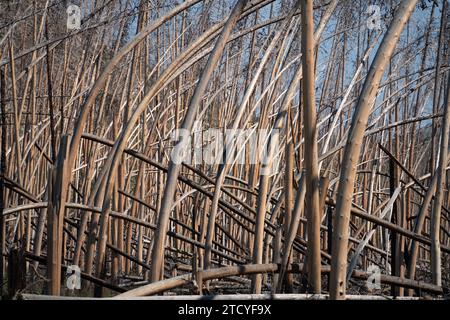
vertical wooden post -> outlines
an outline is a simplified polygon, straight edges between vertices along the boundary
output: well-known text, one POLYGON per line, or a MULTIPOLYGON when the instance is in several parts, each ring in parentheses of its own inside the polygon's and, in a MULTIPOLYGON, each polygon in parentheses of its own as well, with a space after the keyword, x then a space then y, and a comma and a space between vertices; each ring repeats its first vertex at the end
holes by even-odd
POLYGON ((47 288, 49 295, 60 295, 61 283, 61 270, 63 229, 65 206, 67 195, 67 189, 69 177, 64 169, 68 156, 68 135, 62 135, 61 140, 60 147, 55 167, 51 171, 48 186, 49 195, 47 220, 48 224, 48 228, 47 232, 48 236, 47 269, 47 276, 49 280, 47 288))
POLYGON ((307 271, 308 279, 313 289, 314 293, 321 294, 321 279, 320 236, 320 219, 321 217, 319 205, 319 173, 318 158, 317 129, 315 103, 315 46, 314 33, 313 0, 301 0, 302 18, 302 65, 304 74, 302 81, 302 93, 303 105, 305 146, 304 153, 306 172, 306 188, 307 226, 308 239, 307 256, 307 271))
MULTIPOLYGON (((282 236, 282 226, 278 221, 277 223, 277 227, 276 231, 275 236, 272 241, 273 251, 273 262, 279 264, 281 267, 281 258, 282 236)), ((283 281, 279 277, 279 273, 275 273, 273 277, 273 281, 271 293, 277 293, 279 285, 278 286, 279 281, 283 281)))
POLYGON ((1 136, 0 175, 0 298, 3 294, 2 287, 4 275, 4 245, 5 226, 4 221, 3 210, 5 205, 4 200, 4 177, 6 170, 6 126, 5 103, 5 83, 4 74, 2 69, 0 69, 0 91, 1 127, 1 136))
MULTIPOLYGON (((294 157, 294 146, 292 142, 287 144, 285 151, 286 166, 285 177, 285 209, 284 232, 286 238, 289 232, 289 227, 292 222, 293 193, 293 189, 294 157)), ((293 293, 293 273, 286 273, 286 293, 293 293)), ((288 261, 288 266, 292 259, 291 257, 288 261)), ((289 254, 288 252, 283 254, 289 254)), ((282 281, 284 279, 279 279, 282 281)))
MULTIPOLYGON (((443 192, 446 175, 446 169, 448 154, 448 149, 450 126, 450 110, 449 106, 450 102, 450 73, 444 97, 444 116, 443 116, 440 139, 441 139, 439 150, 439 159, 436 165, 436 172, 438 175, 438 179, 436 192, 432 210, 430 233, 432 242, 430 251, 431 257, 431 262, 432 280, 435 285, 442 286, 441 253, 440 245, 441 207, 443 199, 443 192)), ((441 64, 441 47, 445 42, 444 37, 446 26, 448 1, 444 1, 443 4, 440 28, 435 75, 435 84, 433 102, 433 112, 437 113, 440 99, 439 95, 441 64)), ((435 165, 434 158, 431 165, 435 165)), ((433 139, 436 137, 433 134, 433 139)), ((432 157, 435 157, 433 152, 432 157)))
MULTIPOLYGON (((398 237, 397 232, 391 231, 391 275, 396 277, 398 269, 398 258, 397 245, 398 237)), ((397 169, 393 160, 390 157, 389 164, 389 180, 390 196, 392 197, 396 188, 398 182, 397 169)), ((397 200, 395 201, 392 207, 392 211, 391 220, 392 223, 397 224, 398 220, 397 200)), ((391 296, 398 296, 398 287, 392 284, 391 289, 391 296)))

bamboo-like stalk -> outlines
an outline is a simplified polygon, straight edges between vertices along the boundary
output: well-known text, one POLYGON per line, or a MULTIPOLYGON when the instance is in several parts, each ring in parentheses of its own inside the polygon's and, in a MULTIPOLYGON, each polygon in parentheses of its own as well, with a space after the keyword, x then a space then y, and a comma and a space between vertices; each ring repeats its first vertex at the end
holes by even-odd
MULTIPOLYGON (((4 264, 5 242, 6 227, 4 217, 5 197, 4 199, 5 193, 4 178, 6 171, 6 143, 7 141, 6 136, 7 134, 6 129, 5 100, 5 78, 3 68, 0 67, 0 103, 1 119, 0 117, 1 125, 1 136, 2 138, 0 146, 0 153, 1 151, 0 160, 0 283, 3 284, 4 280, 4 264)), ((0 289, 0 295, 3 295, 3 291, 0 289)))
MULTIPOLYGON (((246 295, 268 289, 276 296, 290 292, 318 292, 326 282, 331 295, 316 295, 321 299, 337 297, 333 281, 341 277, 348 292, 358 290, 361 298, 383 293, 385 288, 367 295, 361 286, 370 276, 369 268, 380 267, 382 284, 390 286, 393 296, 401 296, 405 290, 416 299, 428 293, 432 298, 442 295, 448 286, 449 196, 446 185, 448 165, 443 158, 448 99, 448 73, 445 26, 446 10, 440 1, 422 6, 412 20, 407 18, 414 6, 411 1, 383 2, 382 11, 396 13, 381 16, 381 30, 364 19, 368 3, 331 0, 327 2, 268 0, 236 1, 185 1, 180 4, 112 1, 79 3, 83 16, 80 30, 67 30, 65 23, 54 23, 67 4, 24 0, 12 5, 0 1, 0 34, 1 196, 0 239, 4 281, 8 279, 9 298, 28 291, 76 296, 105 296, 105 289, 136 296, 173 290, 175 294, 219 295, 224 289, 258 299, 266 295, 246 295), (180 163, 171 156, 179 150, 177 130, 184 127, 191 136, 191 157, 180 163), (65 273, 73 263, 81 268, 82 292, 66 289, 65 273), (340 274, 335 264, 351 259, 340 274), (438 276, 440 264, 441 287, 427 276, 438 276), (437 14, 442 22, 438 33, 434 28, 437 14)), ((284 296, 300 300, 311 295, 284 296)))
MULTIPOLYGON (((276 32, 255 73, 252 80, 247 87, 243 100, 237 113, 234 119, 233 125, 231 129, 233 132, 236 131, 241 123, 241 119, 244 113, 246 106, 257 83, 258 78, 267 62, 269 61, 270 54, 275 47, 280 37, 287 32, 287 28, 292 20, 295 10, 292 10, 291 14, 287 18, 280 29, 276 32)), ((220 165, 216 179, 214 195, 211 204, 210 215, 208 220, 208 224, 205 242, 206 246, 204 262, 204 268, 206 269, 210 267, 211 254, 210 249, 212 244, 216 215, 217 215, 218 203, 221 194, 220 190, 225 178, 225 175, 229 167, 228 162, 233 159, 227 157, 225 163, 220 165)), ((230 141, 230 145, 226 149, 230 155, 233 155, 235 151, 237 141, 230 141)))
POLYGON ((442 285, 441 257, 440 238, 441 232, 440 228, 441 224, 441 211, 443 192, 446 176, 446 172, 445 168, 447 163, 448 148, 450 129, 450 76, 449 74, 444 102, 444 114, 441 135, 441 140, 439 158, 439 163, 436 170, 437 179, 436 196, 433 205, 431 219, 431 265, 433 281, 435 285, 440 286, 442 285))
POLYGON ((359 154, 364 132, 370 112, 371 106, 378 89, 381 78, 385 70, 386 65, 392 55, 403 28, 411 15, 417 1, 411 0, 402 1, 384 38, 371 65, 370 70, 365 82, 357 103, 345 150, 337 198, 336 219, 333 238, 331 283, 330 292, 330 296, 334 299, 345 299, 345 273, 347 261, 347 254, 349 215, 352 199, 357 160, 359 154))
POLYGON ((57 161, 54 170, 51 172, 48 187, 49 200, 48 205, 48 211, 47 215, 48 219, 48 251, 47 256, 48 276, 49 280, 48 287, 48 293, 51 295, 60 295, 61 271, 61 267, 63 243, 62 237, 65 212, 65 208, 67 189, 64 189, 64 186, 68 187, 68 177, 64 175, 66 171, 64 169, 68 156, 68 136, 62 136, 57 161))
MULTIPOLYGON (((182 123, 180 128, 191 132, 195 116, 197 112, 201 98, 205 90, 214 68, 218 61, 222 53, 228 38, 237 20, 244 9, 246 2, 245 0, 239 0, 229 17, 215 46, 209 58, 189 105, 188 110, 182 123)), ((168 219, 171 209, 176 186, 176 182, 180 169, 180 165, 170 161, 164 193, 158 220, 158 232, 156 236, 152 252, 152 281, 157 281, 161 279, 161 271, 163 267, 163 258, 164 252, 163 248, 165 236, 168 224, 168 219)))
POLYGON ((315 45, 313 33, 314 26, 313 11, 313 0, 305 0, 300 2, 302 3, 302 64, 304 72, 302 83, 302 91, 304 122, 305 151, 304 155, 305 161, 306 183, 306 205, 308 209, 308 249, 307 253, 308 277, 313 289, 314 293, 321 294, 320 253, 320 228, 321 214, 319 206, 319 178, 318 155, 318 143, 317 145, 318 134, 316 125, 315 94, 315 45))
MULTIPOLYGON (((292 142, 286 146, 285 153, 286 165, 285 172, 285 196, 284 203, 285 207, 284 228, 284 234, 287 239, 291 223, 293 223, 292 215, 293 199, 293 193, 294 189, 293 185, 294 175, 294 147, 292 142)), ((293 288, 293 279, 288 275, 286 279, 286 292, 292 292, 293 288)), ((278 285, 278 283, 274 281, 274 285, 278 285)), ((280 280, 283 281, 283 279, 280 280)))
MULTIPOLYGON (((443 190, 446 178, 446 172, 445 168, 447 164, 448 154, 448 148, 450 129, 450 98, 450 81, 447 81, 446 93, 444 93, 444 113, 440 138, 440 145, 439 160, 436 169, 436 174, 438 177, 435 199, 432 210, 430 234, 432 242, 431 249, 431 267, 433 283, 439 286, 442 285, 441 257, 440 242, 441 210, 443 194, 443 190)), ((433 102, 433 110, 437 110, 439 101, 438 92, 440 83, 441 49, 444 39, 444 34, 446 26, 447 16, 447 8, 448 4, 445 0, 443 4, 440 29, 435 76, 435 84, 433 102)))

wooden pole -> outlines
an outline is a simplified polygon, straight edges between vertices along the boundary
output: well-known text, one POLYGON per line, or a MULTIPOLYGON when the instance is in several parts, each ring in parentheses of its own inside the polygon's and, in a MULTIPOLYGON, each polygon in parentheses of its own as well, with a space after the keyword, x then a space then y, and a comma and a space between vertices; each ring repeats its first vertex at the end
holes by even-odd
POLYGON ((49 281, 47 288, 49 294, 54 295, 60 295, 61 287, 61 268, 62 258, 63 236, 63 230, 65 210, 65 204, 68 190, 63 188, 68 186, 67 180, 71 177, 66 176, 65 166, 68 158, 68 135, 62 135, 61 142, 55 167, 51 171, 48 187, 49 200, 48 205, 47 221, 48 225, 47 230, 48 237, 47 270, 47 274, 49 281))

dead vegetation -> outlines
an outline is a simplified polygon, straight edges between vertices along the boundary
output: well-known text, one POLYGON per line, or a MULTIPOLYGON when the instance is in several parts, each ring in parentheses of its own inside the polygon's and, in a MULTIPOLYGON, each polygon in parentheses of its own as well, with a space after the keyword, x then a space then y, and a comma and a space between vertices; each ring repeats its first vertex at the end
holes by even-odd
POLYGON ((306 293, 325 294, 332 299, 343 299, 348 295, 437 297, 448 296, 450 270, 448 149, 450 129, 449 15, 448 0, 405 0, 368 2, 348 0, 161 0, 0 1, 0 73, 1 141, 0 190, 0 281, 4 298, 13 298, 22 293, 93 297, 133 297, 157 294, 215 294, 306 293), (81 8, 80 28, 73 28, 67 23, 74 13, 66 11, 71 4, 81 8), (79 267, 83 289, 70 290, 67 282, 79 267))

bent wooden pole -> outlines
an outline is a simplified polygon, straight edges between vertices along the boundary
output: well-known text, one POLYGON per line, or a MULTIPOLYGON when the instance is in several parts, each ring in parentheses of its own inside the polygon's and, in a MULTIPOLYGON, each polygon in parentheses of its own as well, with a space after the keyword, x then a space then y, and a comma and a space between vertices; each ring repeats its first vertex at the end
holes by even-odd
MULTIPOLYGON (((423 202, 417 217, 416 222, 414 226, 414 232, 420 235, 422 232, 426 217, 429 210, 429 206, 433 197, 436 187, 438 179, 437 178, 437 174, 434 174, 429 187, 424 198, 423 202)), ((414 280, 416 271, 416 264, 418 256, 419 248, 419 243, 413 239, 410 246, 411 248, 409 254, 408 269, 407 267, 408 275, 408 279, 414 280)), ((412 294, 412 292, 409 293, 412 294)))
MULTIPOLYGON (((244 96, 239 108, 233 121, 233 125, 231 129, 234 133, 236 131, 241 123, 241 119, 243 115, 251 96, 253 93, 260 75, 264 69, 264 67, 269 60, 271 54, 279 40, 280 37, 286 33, 296 10, 294 8, 285 21, 275 34, 259 65, 259 66, 247 88, 244 96)), ((221 164, 218 168, 214 190, 214 195, 211 204, 210 214, 208 220, 205 242, 204 269, 210 268, 211 263, 211 250, 215 227, 215 221, 219 205, 219 201, 221 194, 221 189, 227 172, 230 166, 228 160, 221 164)), ((231 141, 226 149, 228 154, 234 154, 236 145, 235 141, 231 141)))
MULTIPOLYGON (((180 128, 191 132, 200 101, 211 77, 217 63, 225 47, 227 40, 231 33, 232 29, 237 21, 243 10, 247 0, 239 0, 235 6, 218 39, 213 50, 208 59, 207 64, 201 75, 182 124, 180 128)), ((151 280, 156 281, 160 280, 162 275, 161 273, 164 262, 164 244, 167 231, 170 213, 172 208, 173 200, 175 193, 177 181, 181 165, 175 163, 171 158, 169 165, 165 187, 157 224, 158 228, 158 232, 156 233, 152 251, 152 271, 151 280)))
POLYGON ((431 266, 433 283, 441 287, 442 283, 441 258, 440 236, 441 216, 441 208, 443 200, 443 192, 446 181, 446 168, 448 153, 448 149, 450 129, 450 71, 447 83, 446 95, 444 101, 444 114, 441 135, 441 143, 439 157, 439 164, 436 171, 438 177, 435 200, 433 204, 433 208, 431 218, 431 266))
POLYGON ((97 97, 101 89, 116 66, 126 55, 152 32, 164 23, 176 15, 180 12, 185 10, 202 0, 187 0, 176 7, 166 15, 161 17, 149 25, 138 34, 125 46, 115 55, 105 68, 91 90, 89 95, 81 110, 81 112, 77 119, 77 123, 74 127, 74 131, 70 147, 70 157, 68 163, 69 170, 71 170, 80 143, 81 137, 89 112, 97 97))
MULTIPOLYGON (((85 102, 81 108, 80 114, 77 118, 71 141, 69 156, 66 167, 67 173, 71 173, 80 143, 82 134, 89 114, 102 88, 113 71, 122 59, 151 33, 164 23, 179 13, 201 1, 202 0, 187 0, 176 7, 167 14, 161 17, 149 25, 138 34, 129 42, 111 59, 94 84, 85 102)), ((81 246, 84 239, 84 230, 78 233, 82 238, 77 241, 77 246, 75 258, 75 262, 78 262, 79 254, 81 251, 81 246)))
POLYGON ((355 109, 344 153, 337 196, 337 202, 332 249, 332 269, 330 277, 330 297, 333 299, 345 299, 346 285, 345 286, 347 262, 348 232, 350 212, 352 204, 353 190, 358 160, 365 129, 369 117, 372 104, 375 99, 379 86, 381 78, 390 59, 404 27, 415 7, 417 0, 403 0, 399 6, 375 56, 364 84, 355 109))

